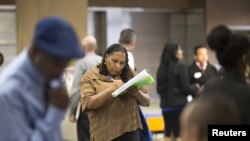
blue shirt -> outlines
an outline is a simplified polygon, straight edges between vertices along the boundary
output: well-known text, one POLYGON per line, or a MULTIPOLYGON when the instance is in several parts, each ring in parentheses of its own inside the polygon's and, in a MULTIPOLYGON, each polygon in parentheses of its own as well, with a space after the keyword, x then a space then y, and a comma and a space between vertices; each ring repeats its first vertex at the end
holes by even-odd
POLYGON ((28 55, 28 50, 24 50, 17 58, 0 73, 0 113, 1 111, 0 120, 0 141, 62 141, 62 138, 60 129, 61 123, 64 117, 65 112, 62 110, 52 105, 46 106, 45 101, 44 87, 45 83, 45 79, 41 73, 34 65, 28 55))

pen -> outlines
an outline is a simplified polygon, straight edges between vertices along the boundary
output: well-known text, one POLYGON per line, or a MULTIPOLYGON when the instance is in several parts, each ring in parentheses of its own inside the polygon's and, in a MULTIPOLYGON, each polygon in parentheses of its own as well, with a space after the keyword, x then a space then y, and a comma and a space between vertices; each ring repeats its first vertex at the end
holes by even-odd
POLYGON ((108 76, 109 79, 113 81, 115 80, 110 76, 108 76))

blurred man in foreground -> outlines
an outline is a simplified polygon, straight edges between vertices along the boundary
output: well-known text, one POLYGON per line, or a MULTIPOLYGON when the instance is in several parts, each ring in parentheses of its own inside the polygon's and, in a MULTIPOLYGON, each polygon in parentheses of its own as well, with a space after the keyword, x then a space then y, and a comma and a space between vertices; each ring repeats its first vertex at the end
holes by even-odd
POLYGON ((182 141, 207 141, 208 139, 208 125, 222 125, 239 124, 240 121, 239 112, 234 102, 224 97, 216 96, 203 96, 199 97, 187 105, 182 112, 181 117, 181 135, 182 141))
POLYGON ((83 57, 83 53, 79 46, 79 43, 73 29, 69 23, 58 17, 48 17, 40 20, 36 26, 32 44, 29 48, 25 49, 14 61, 3 70, 0 76, 0 83, 1 87, 0 92, 0 109, 1 113, 0 120, 0 141, 62 141, 61 130, 60 132, 61 123, 64 118, 65 112, 68 106, 69 98, 61 78, 61 74, 70 61, 70 59, 83 57))

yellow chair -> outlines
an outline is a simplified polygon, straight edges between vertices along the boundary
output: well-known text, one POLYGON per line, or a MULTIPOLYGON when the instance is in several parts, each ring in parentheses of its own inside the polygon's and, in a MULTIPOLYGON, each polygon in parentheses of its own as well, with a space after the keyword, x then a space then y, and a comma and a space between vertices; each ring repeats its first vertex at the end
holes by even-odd
POLYGON ((146 117, 146 119, 149 129, 150 130, 152 134, 163 133, 164 131, 164 121, 162 116, 161 115, 157 116, 159 115, 155 116, 150 116, 146 117))

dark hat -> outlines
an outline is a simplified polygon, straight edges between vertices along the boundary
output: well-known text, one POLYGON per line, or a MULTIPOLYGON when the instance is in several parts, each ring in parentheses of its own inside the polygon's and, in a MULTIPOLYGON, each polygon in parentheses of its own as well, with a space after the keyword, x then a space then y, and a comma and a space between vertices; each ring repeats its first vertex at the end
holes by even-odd
POLYGON ((59 17, 54 16, 52 17, 47 17, 40 20, 37 24, 35 30, 34 37, 33 41, 36 46, 36 47, 40 49, 46 53, 59 58, 69 59, 74 58, 80 58, 84 56, 84 52, 83 51, 80 47, 80 45, 76 35, 73 29, 70 24, 61 18, 59 17))

